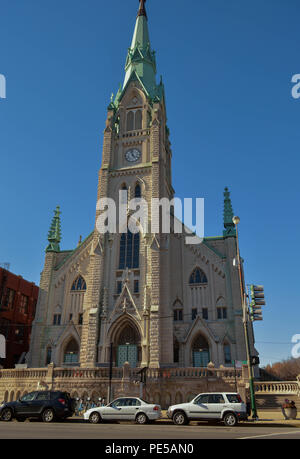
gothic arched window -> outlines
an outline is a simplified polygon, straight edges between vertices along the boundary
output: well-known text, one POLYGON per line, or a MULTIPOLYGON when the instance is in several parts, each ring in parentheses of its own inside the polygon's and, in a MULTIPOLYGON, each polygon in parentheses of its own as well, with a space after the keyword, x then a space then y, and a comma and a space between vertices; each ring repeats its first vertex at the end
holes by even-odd
POLYGON ((78 276, 74 282, 73 282, 72 286, 71 291, 86 291, 86 283, 82 276, 78 276))
POLYGON ((127 117, 127 131, 133 131, 134 129, 134 113, 135 112, 132 111, 128 112, 127 117))
POLYGON ((121 235, 120 246, 120 250, 119 269, 135 269, 139 268, 139 257, 140 237, 140 233, 134 234, 128 229, 128 232, 121 235))
POLYGON ((205 284, 208 282, 205 274, 200 268, 196 268, 193 272, 190 277, 189 283, 190 285, 199 284, 205 284))
POLYGON ((135 198, 140 198, 142 197, 142 193, 140 184, 137 184, 135 188, 135 198))
POLYGON ((135 130, 141 130, 142 128, 142 114, 141 110, 138 110, 135 115, 135 130))
POLYGON ((231 348, 229 344, 228 343, 224 343, 224 358, 225 364, 230 364, 232 363, 231 354, 231 348))
POLYGON ((46 352, 46 365, 49 365, 51 363, 52 359, 52 348, 49 346, 48 345, 46 352))
POLYGON ((126 184, 123 184, 120 190, 121 198, 121 204, 127 204, 128 200, 128 190, 126 184))

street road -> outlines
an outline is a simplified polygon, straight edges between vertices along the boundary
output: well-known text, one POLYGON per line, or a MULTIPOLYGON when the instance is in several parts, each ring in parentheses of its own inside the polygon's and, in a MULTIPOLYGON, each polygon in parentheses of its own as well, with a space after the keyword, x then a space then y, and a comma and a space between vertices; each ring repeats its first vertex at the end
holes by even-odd
POLYGON ((231 428, 220 425, 215 425, 203 423, 189 425, 180 427, 166 422, 142 426, 128 423, 121 423, 92 425, 76 419, 73 419, 63 422, 47 424, 36 421, 28 421, 21 423, 15 421, 8 423, 0 422, 0 439, 105 439, 109 440, 124 439, 146 439, 157 440, 172 439, 176 440, 197 439, 295 439, 300 439, 300 428, 277 424, 278 425, 241 424, 236 427, 231 428))

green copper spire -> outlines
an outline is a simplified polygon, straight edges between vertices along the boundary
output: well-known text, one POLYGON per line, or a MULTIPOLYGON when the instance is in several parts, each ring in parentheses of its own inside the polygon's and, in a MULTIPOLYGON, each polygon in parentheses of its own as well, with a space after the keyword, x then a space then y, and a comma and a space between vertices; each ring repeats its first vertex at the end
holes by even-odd
POLYGON ((235 226, 232 219, 233 219, 234 215, 229 189, 226 186, 224 193, 224 227, 225 229, 223 233, 224 236, 235 236, 236 234, 235 226))
POLYGON ((59 244, 61 241, 61 231, 60 214, 61 214, 59 205, 54 212, 54 217, 53 217, 51 226, 48 235, 49 246, 46 248, 46 252, 59 252, 60 248, 59 244))
POLYGON ((155 53, 151 48, 147 15, 145 6, 146 0, 139 0, 140 4, 137 16, 132 42, 128 52, 125 67, 126 72, 124 82, 116 97, 114 102, 110 104, 110 108, 117 107, 129 82, 132 81, 139 81, 149 98, 153 100, 161 100, 164 93, 163 83, 157 84, 156 81, 156 64, 155 53))

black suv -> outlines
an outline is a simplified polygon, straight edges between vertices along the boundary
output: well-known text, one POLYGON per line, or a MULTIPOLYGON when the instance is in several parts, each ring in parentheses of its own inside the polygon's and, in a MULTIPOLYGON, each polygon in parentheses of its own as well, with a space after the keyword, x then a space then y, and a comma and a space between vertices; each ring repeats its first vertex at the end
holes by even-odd
POLYGON ((8 422, 15 418, 19 421, 23 421, 27 418, 39 418, 46 422, 52 422, 57 419, 66 419, 74 414, 76 402, 67 392, 53 391, 37 391, 25 395, 20 399, 14 402, 5 403, 0 406, 0 420, 8 422))

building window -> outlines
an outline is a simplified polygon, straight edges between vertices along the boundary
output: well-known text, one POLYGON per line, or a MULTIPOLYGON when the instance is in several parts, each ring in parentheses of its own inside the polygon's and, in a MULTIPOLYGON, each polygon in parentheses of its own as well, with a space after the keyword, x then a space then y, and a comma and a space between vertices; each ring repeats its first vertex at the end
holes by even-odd
POLYGON ((192 309, 192 320, 195 320, 197 317, 198 312, 197 309, 192 309))
POLYGON ((131 269, 135 269, 139 268, 139 255, 140 237, 140 233, 134 234, 130 231, 126 233, 121 235, 120 246, 120 250, 119 269, 125 270, 126 268, 131 269))
POLYGON ((83 314, 81 313, 79 313, 78 318, 78 324, 81 325, 83 324, 83 314))
POLYGON ((133 131, 134 129, 134 113, 133 111, 129 111, 127 115, 127 131, 133 131))
POLYGON ((127 113, 127 131, 129 132, 135 130, 141 130, 142 128, 142 112, 141 110, 133 111, 132 110, 127 113))
POLYGON ((51 363, 52 357, 52 348, 50 347, 48 347, 46 351, 46 365, 49 365, 51 363))
POLYGON ((78 276, 74 282, 73 282, 72 286, 71 291, 86 291, 86 283, 82 276, 78 276))
POLYGON ((189 284, 192 285, 207 284, 207 278, 205 274, 200 268, 196 268, 193 272, 190 277, 189 284))
POLYGON ((204 320, 208 320, 208 310, 207 308, 203 308, 202 311, 202 317, 204 320))
POLYGON ((126 184, 123 184, 120 190, 121 200, 120 198, 121 204, 123 204, 124 205, 128 203, 128 190, 126 184))
POLYGON ((53 319, 53 325, 59 326, 60 324, 61 326, 61 314, 54 314, 53 319))
POLYGON ((176 338, 175 337, 173 346, 174 360, 174 364, 179 364, 179 344, 176 338))
POLYGON ((139 293, 139 280, 134 280, 134 293, 137 294, 139 293))
POLYGON ((135 188, 135 198, 138 199, 142 197, 141 187, 140 184, 137 184, 135 188))
POLYGON ((231 350, 230 345, 226 344, 224 344, 224 358, 225 364, 230 364, 232 363, 231 354, 231 350))
POLYGON ((119 296, 122 292, 122 281, 117 281, 117 293, 119 296))
POLYGON ((221 308, 217 308, 217 316, 218 320, 222 320, 227 319, 227 308, 223 307, 221 308))
POLYGON ((183 321, 183 310, 181 309, 178 309, 174 310, 174 321, 183 321))
POLYGON ((73 313, 69 314, 69 321, 71 322, 73 318, 73 314, 71 314, 73 313))
POLYGON ((142 128, 142 114, 141 110, 137 110, 139 111, 136 111, 135 116, 135 130, 141 130, 142 128))
POLYGON ((13 307, 14 300, 15 296, 15 291, 9 288, 6 289, 6 290, 2 304, 3 308, 7 308, 12 309, 13 307))
POLYGON ((28 314, 28 304, 29 298, 26 296, 25 295, 21 295, 20 300, 19 307, 19 311, 23 314, 28 314))

